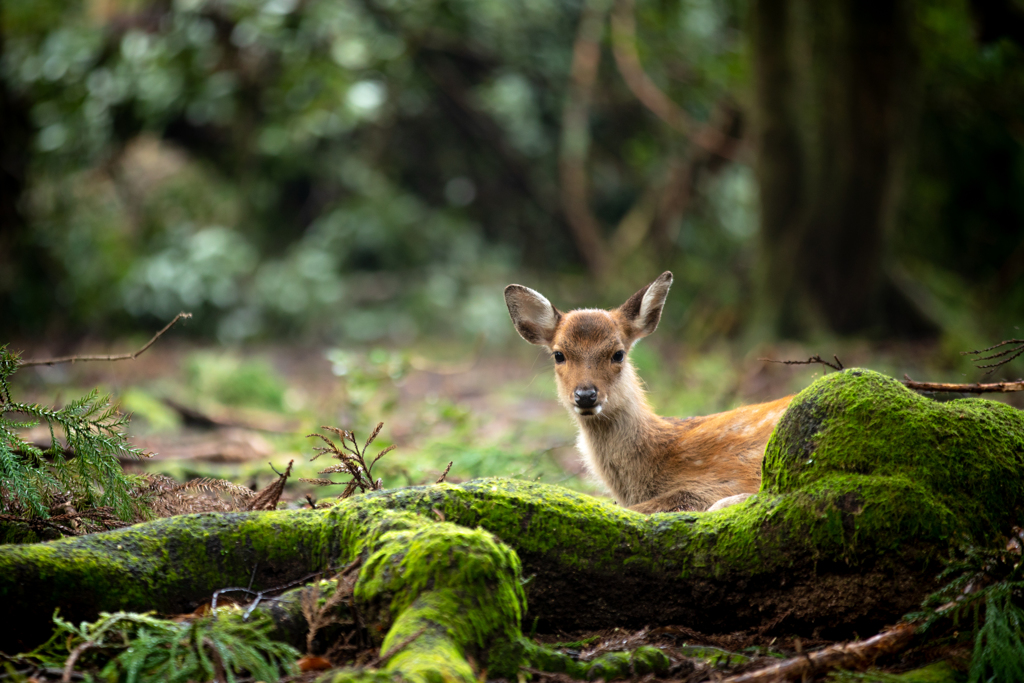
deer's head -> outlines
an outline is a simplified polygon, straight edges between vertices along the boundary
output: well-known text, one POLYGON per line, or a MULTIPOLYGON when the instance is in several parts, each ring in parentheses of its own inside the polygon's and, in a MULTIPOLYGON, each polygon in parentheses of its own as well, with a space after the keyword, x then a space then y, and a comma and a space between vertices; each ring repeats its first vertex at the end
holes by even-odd
POLYGON ((673 277, 667 270, 653 282, 640 290, 619 307, 611 310, 580 309, 562 313, 539 292, 515 283, 506 287, 505 298, 513 322, 520 335, 528 342, 546 347, 553 359, 560 400, 569 409, 585 419, 620 410, 625 402, 631 400, 638 383, 627 357, 634 343, 656 330, 673 277))

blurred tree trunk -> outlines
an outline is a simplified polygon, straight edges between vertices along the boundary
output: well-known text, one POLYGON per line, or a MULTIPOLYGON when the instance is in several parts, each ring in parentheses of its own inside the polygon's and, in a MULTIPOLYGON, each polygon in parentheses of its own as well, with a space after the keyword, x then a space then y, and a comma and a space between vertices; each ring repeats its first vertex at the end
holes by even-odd
MULTIPOLYGON (((11 91, 4 79, 0 78, 0 164, 0 321, 11 320, 26 315, 33 317, 33 312, 41 318, 46 311, 32 311, 38 307, 46 308, 44 302, 31 300, 29 292, 40 291, 40 287, 25 288, 24 283, 30 277, 45 278, 42 255, 28 245, 27 225, 19 206, 25 185, 25 176, 33 137, 24 100, 11 91)), ((0 30, 0 61, 3 61, 5 46, 3 30, 0 30)), ((4 26, 4 6, 0 0, 0 27, 4 26)))
POLYGON ((815 326, 810 315, 838 334, 874 332, 913 336, 925 335, 935 330, 885 274, 885 239, 897 217, 906 155, 915 116, 917 57, 911 38, 911 5, 909 0, 839 0, 823 3, 812 0, 753 0, 750 17, 755 79, 754 108, 762 227, 761 301, 756 314, 759 330, 772 335, 800 336, 815 326))
MULTIPOLYGON (((29 115, 31 103, 25 96, 14 91, 0 75, 0 330, 39 331, 47 327, 50 332, 60 331, 66 316, 54 289, 40 284, 55 282, 58 266, 34 240, 22 209, 35 134, 29 115)), ((6 44, 4 39, 5 15, 4 0, 0 0, 0 63, 4 60, 6 44)), ((0 338, 0 344, 14 341, 8 337, 0 338)))
MULTIPOLYGON (((23 112, 9 90, 5 81, 0 78, 0 129, 3 133, 0 137, 0 294, 4 294, 10 290, 9 280, 13 267, 13 245, 15 238, 25 227, 18 208, 18 200, 23 188, 26 144, 25 136, 21 135, 25 126, 23 112)), ((4 32, 0 30, 0 61, 4 56, 4 32)), ((0 29, 3 24, 4 8, 0 1, 0 29)), ((0 298, 0 308, 4 304, 0 298)))

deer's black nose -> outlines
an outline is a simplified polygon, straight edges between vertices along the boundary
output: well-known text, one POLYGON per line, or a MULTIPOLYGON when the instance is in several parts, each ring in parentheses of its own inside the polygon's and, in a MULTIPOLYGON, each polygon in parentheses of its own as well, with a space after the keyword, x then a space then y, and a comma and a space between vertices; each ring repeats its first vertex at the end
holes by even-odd
POLYGON ((593 388, 577 388, 574 392, 575 405, 580 408, 592 408, 597 402, 597 390, 593 388))

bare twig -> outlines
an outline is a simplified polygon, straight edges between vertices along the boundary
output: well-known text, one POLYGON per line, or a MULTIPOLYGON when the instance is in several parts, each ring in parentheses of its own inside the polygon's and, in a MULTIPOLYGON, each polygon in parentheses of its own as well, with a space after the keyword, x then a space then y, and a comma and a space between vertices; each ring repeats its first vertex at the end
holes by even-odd
POLYGON ((764 683, 785 681, 806 680, 825 672, 837 668, 862 670, 868 667, 880 656, 901 651, 910 644, 917 627, 913 624, 899 624, 891 629, 861 642, 836 644, 815 652, 804 654, 761 669, 723 679, 722 683, 764 683))
POLYGON ((453 461, 450 461, 444 471, 441 475, 435 482, 435 484, 439 484, 445 481, 446 477, 448 474, 453 464, 453 461))
POLYGON ((405 640, 366 664, 366 668, 376 668, 385 663, 418 638, 428 629, 423 627, 411 635, 405 640))
POLYGON ((71 356, 49 359, 19 360, 19 366, 33 366, 90 361, 107 361, 134 360, 151 346, 166 332, 181 319, 188 319, 192 317, 192 313, 180 312, 142 347, 133 353, 102 356, 71 356))
POLYGON ((979 383, 947 383, 919 382, 912 380, 905 373, 903 383, 910 389, 935 392, 984 393, 1006 393, 1020 391, 1024 391, 1024 380, 983 384, 979 383))
POLYGON ((569 87, 562 114, 562 128, 559 161, 562 206, 575 243, 589 271, 598 277, 607 271, 608 264, 608 247, 602 235, 600 223, 590 207, 586 163, 590 146, 589 116, 600 59, 600 45, 606 10, 595 2, 586 2, 584 6, 573 48, 569 87))
POLYGON ((977 356, 973 361, 978 362, 1001 359, 994 363, 989 364, 975 365, 978 369, 990 368, 986 375, 991 374, 999 367, 1010 362, 1023 354, 1024 354, 1024 339, 1010 339, 981 350, 967 351, 959 352, 963 355, 970 355, 977 356), (1011 344, 1016 344, 1018 345, 989 355, 982 355, 1011 344))
POLYGON ((321 574, 319 572, 310 574, 290 582, 264 590, 256 590, 252 589, 252 578, 249 587, 228 587, 215 590, 212 594, 210 608, 211 612, 216 610, 219 597, 224 593, 239 592, 254 596, 253 602, 243 616, 243 620, 246 620, 251 612, 260 601, 267 600, 276 600, 276 598, 268 597, 272 593, 282 592, 297 585, 304 585, 321 574))
POLYGON ((69 653, 62 675, 62 683, 70 683, 75 664, 79 657, 87 650, 95 645, 95 642, 91 640, 86 640, 69 653))
POLYGON ((84 652, 91 648, 95 647, 101 642, 102 638, 111 627, 120 620, 116 618, 112 620, 108 620, 94 632, 90 634, 90 637, 80 644, 68 654, 62 674, 62 683, 69 683, 73 675, 74 665, 84 652))
POLYGON ((800 365, 819 364, 841 371, 845 368, 836 355, 832 355, 836 363, 834 364, 823 359, 818 354, 804 361, 790 360, 778 360, 766 358, 759 358, 758 360, 766 362, 790 365, 800 365))
POLYGON ((644 70, 636 47, 637 43, 634 0, 617 0, 611 16, 613 54, 619 71, 628 87, 638 100, 659 118, 674 129, 690 138, 693 143, 709 152, 731 159, 735 159, 740 141, 729 137, 726 133, 712 126, 694 121, 689 114, 668 97, 650 78, 644 70))

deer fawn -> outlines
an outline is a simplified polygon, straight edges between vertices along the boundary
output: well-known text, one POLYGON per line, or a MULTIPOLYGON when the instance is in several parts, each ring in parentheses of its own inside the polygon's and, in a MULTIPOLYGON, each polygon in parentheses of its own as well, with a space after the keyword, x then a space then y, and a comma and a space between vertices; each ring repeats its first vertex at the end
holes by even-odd
POLYGON ((636 341, 656 331, 673 276, 667 271, 614 310, 582 309, 562 313, 538 292, 515 283, 505 288, 505 298, 514 325, 525 341, 548 348, 554 360, 559 399, 577 421, 580 429, 577 445, 589 469, 601 479, 620 504, 642 513, 715 509, 739 502, 759 489, 761 463, 766 442, 792 397, 707 416, 682 419, 658 416, 651 410, 636 372, 626 356, 636 341))

